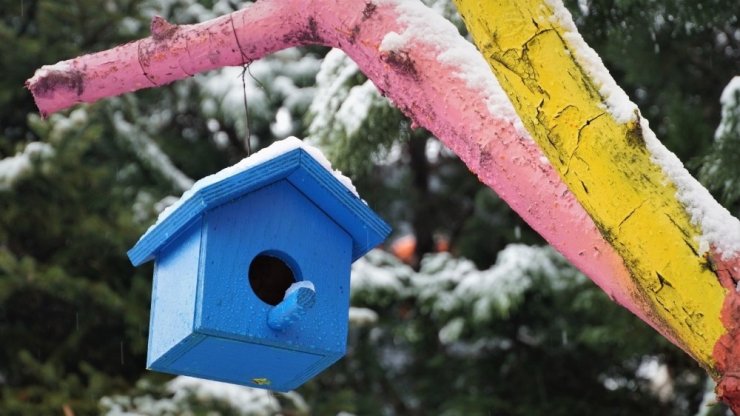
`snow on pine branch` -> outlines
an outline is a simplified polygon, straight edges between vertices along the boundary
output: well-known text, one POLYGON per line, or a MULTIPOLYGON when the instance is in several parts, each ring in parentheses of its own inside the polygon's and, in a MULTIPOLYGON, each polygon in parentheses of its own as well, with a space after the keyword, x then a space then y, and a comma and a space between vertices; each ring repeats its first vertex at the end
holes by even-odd
POLYGON ((374 250, 353 264, 351 284, 353 304, 366 304, 383 308, 395 300, 411 297, 417 299, 417 306, 431 315, 451 322, 457 318, 464 317, 483 323, 508 315, 510 309, 519 305, 525 292, 541 284, 557 290, 563 288, 570 282, 583 281, 583 276, 570 266, 559 254, 549 247, 528 246, 519 244, 511 244, 499 253, 496 263, 487 270, 478 270, 472 262, 463 258, 456 258, 448 253, 427 254, 422 261, 420 270, 416 272, 393 256, 380 250, 374 250))
POLYGON ((370 326, 374 324, 378 321, 378 314, 373 310, 368 308, 356 307, 349 307, 349 322, 351 326, 357 327, 366 326, 370 326))
MULTIPOLYGON (((265 390, 183 376, 178 376, 167 383, 163 392, 153 391, 136 396, 116 395, 103 397, 99 402, 106 416, 172 415, 179 414, 200 414, 205 411, 227 411, 231 414, 250 416, 268 416, 278 414, 309 414, 309 408, 304 399, 297 392, 275 393, 265 390)), ((136 384, 139 390, 152 390, 153 386, 144 379, 136 384)))
MULTIPOLYGON (((326 136, 333 136, 332 132, 338 128, 346 128, 347 124, 338 115, 351 90, 355 86, 353 81, 361 75, 360 70, 356 63, 349 58, 344 52, 338 49, 333 49, 326 54, 316 77, 316 94, 309 108, 309 133, 312 141, 317 141, 317 137, 326 136)), ((356 120, 367 117, 366 111, 351 115, 356 120)))
MULTIPOLYGON (((341 50, 333 49, 325 57, 316 78, 317 93, 308 111, 309 124, 309 140, 333 156, 346 158, 347 154, 360 147, 368 146, 368 141, 373 140, 366 134, 378 124, 377 118, 388 119, 387 114, 393 110, 390 102, 381 95, 373 82, 365 78, 356 63, 341 50)), ((457 28, 465 28, 462 20, 451 2, 447 0, 421 0, 427 8, 421 13, 435 13, 454 23, 457 28)), ((373 150, 372 158, 375 164, 392 164, 394 160, 388 160, 395 152, 390 149, 393 145, 387 144, 390 140, 372 144, 373 150)), ((384 2, 375 2, 379 5, 384 2)), ((416 9, 418 5, 410 9, 416 9)))
POLYGON ((119 137, 128 143, 132 149, 143 163, 150 169, 154 170, 169 181, 177 191, 183 192, 193 186, 194 181, 177 168, 151 137, 139 127, 126 121, 121 111, 113 114, 112 123, 119 137))
POLYGON ((367 154, 375 164, 386 164, 394 162, 388 158, 395 136, 390 115, 396 112, 388 101, 380 93, 372 81, 366 79, 355 62, 339 49, 332 49, 325 57, 316 78, 316 93, 307 113, 309 135, 308 140, 326 152, 330 159, 337 161, 342 168, 355 172, 357 167, 356 159, 360 159, 362 163, 367 163, 367 154))
MULTIPOLYGON (((250 121, 253 129, 257 122, 265 121, 270 123, 273 134, 280 139, 299 133, 297 127, 299 119, 313 101, 316 88, 312 85, 321 65, 319 58, 310 54, 306 54, 296 48, 290 48, 272 54, 264 58, 251 63, 244 77, 250 121), (280 101, 280 107, 275 111, 271 105, 280 101)), ((244 136, 246 129, 242 77, 243 67, 227 67, 198 76, 195 80, 205 93, 200 107, 207 116, 223 118, 227 122, 234 123, 240 135, 244 136)))
MULTIPOLYGON (((11 189, 14 184, 25 175, 31 172, 35 163, 41 162, 55 156, 55 151, 53 145, 46 142, 32 142, 25 145, 24 149, 14 155, 0 160, 0 191, 11 189)), ((43 136, 48 142, 56 143, 72 130, 81 128, 88 123, 88 115, 85 108, 77 108, 68 115, 54 114, 47 120, 43 120, 37 115, 33 114, 29 115, 29 123, 36 129, 49 132, 43 136)))
POLYGON ((0 160, 0 191, 8 190, 12 188, 13 184, 27 173, 31 171, 35 163, 54 155, 54 151, 51 145, 41 142, 31 142, 25 146, 25 148, 14 156, 8 157, 0 160))
POLYGON ((699 176, 708 187, 719 192, 725 204, 730 205, 740 201, 740 76, 735 76, 724 89, 721 95, 720 102, 722 107, 720 123, 715 132, 714 142, 711 151, 704 159, 699 176))
POLYGON ((740 76, 735 76, 726 86, 721 94, 720 101, 722 108, 723 121, 717 131, 715 139, 720 140, 721 137, 732 132, 736 134, 740 134, 740 122, 736 122, 732 124, 728 123, 727 119, 736 118, 740 107, 740 76))

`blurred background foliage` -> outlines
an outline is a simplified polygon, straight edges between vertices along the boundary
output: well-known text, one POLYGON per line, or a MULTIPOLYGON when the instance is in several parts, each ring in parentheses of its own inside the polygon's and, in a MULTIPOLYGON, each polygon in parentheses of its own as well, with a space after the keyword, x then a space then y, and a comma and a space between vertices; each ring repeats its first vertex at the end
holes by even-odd
MULTIPOLYGON (((311 46, 280 52, 250 65, 244 79, 247 86, 248 117, 243 113, 242 68, 227 68, 162 87, 79 107, 41 120, 23 83, 39 66, 147 36, 149 19, 157 13, 178 24, 199 22, 243 7, 246 3, 227 0, 0 0, 0 245, 0 414, 205 414, 211 411, 224 414, 493 415, 724 415, 724 406, 711 405, 711 381, 688 357, 613 302, 555 253, 490 190, 482 186, 454 155, 423 129, 416 129, 380 95, 352 61, 338 51, 311 46), (261 391, 237 390, 241 403, 224 391, 145 371, 151 266, 134 269, 124 255, 160 212, 195 181, 247 156, 247 141, 256 150, 289 135, 304 137, 324 150, 336 167, 352 177, 363 198, 395 227, 388 244, 354 266, 349 356, 291 395, 271 395, 261 391)), ((740 81, 730 82, 740 71, 740 25, 736 1, 566 0, 583 35, 664 141, 734 215, 740 215, 740 81)), ((430 6, 464 29, 449 1, 423 0, 430 6)))

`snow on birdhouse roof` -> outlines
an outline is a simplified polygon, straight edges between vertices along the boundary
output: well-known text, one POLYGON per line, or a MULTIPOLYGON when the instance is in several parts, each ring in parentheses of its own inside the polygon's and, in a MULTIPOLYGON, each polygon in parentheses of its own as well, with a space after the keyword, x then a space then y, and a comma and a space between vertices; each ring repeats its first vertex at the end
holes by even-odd
POLYGON ((288 180, 350 235, 353 240, 353 260, 358 258, 383 240, 391 228, 371 210, 359 197, 350 179, 331 168, 331 164, 319 150, 294 137, 290 137, 259 151, 236 164, 198 181, 176 202, 161 213, 156 223, 152 225, 128 253, 131 262, 137 266, 154 258, 163 247, 207 211, 241 197, 259 188, 282 179, 288 180), (301 174, 299 179, 295 174, 298 170, 301 174))

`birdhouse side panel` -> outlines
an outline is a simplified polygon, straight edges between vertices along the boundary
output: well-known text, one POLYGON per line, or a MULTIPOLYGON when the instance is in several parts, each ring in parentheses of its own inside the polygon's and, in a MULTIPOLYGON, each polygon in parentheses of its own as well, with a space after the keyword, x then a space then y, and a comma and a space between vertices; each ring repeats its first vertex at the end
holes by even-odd
POLYGON ((160 360, 177 345, 182 343, 193 331, 200 256, 201 252, 201 237, 202 219, 190 226, 179 236, 162 249, 156 258, 151 307, 147 365, 150 367, 155 361, 160 360))
MULTIPOLYGON (((206 244, 202 300, 196 319, 196 325, 202 332, 225 337, 237 338, 269 345, 323 353, 343 353, 346 347, 347 325, 349 298, 349 280, 352 252, 352 242, 349 235, 295 187, 285 180, 281 180, 205 214, 206 244), (284 296, 285 285, 271 304, 260 298, 260 289, 253 282, 267 276, 256 276, 250 282, 250 268, 259 256, 275 257, 289 267, 295 281, 307 280, 313 283, 316 291, 316 303, 294 324, 283 331, 272 330, 267 323, 268 313, 284 296)), ((272 282, 267 278, 263 286, 270 288, 272 282)))

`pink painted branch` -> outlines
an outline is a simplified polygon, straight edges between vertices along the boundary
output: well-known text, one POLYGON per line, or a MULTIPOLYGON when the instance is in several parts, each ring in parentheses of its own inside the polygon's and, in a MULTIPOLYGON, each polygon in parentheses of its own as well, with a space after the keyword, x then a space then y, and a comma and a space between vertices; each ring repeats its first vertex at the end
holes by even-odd
POLYGON ((309 31, 307 18, 288 2, 262 1, 252 5, 246 10, 195 25, 172 25, 158 17, 154 18, 151 25, 152 36, 139 41, 125 44, 106 51, 83 56, 41 68, 27 83, 43 116, 82 102, 94 102, 102 98, 114 96, 145 88, 159 86, 206 71, 227 66, 240 65, 287 47, 313 42, 305 37, 309 31))
POLYGON ((620 257, 602 237, 591 219, 560 179, 536 145, 522 129, 516 127, 518 121, 511 105, 480 55, 457 32, 451 24, 428 9, 396 0, 348 0, 327 2, 306 0, 262 0, 238 12, 196 25, 175 26, 156 18, 152 23, 152 37, 40 69, 27 84, 44 115, 81 102, 89 102, 139 89, 161 85, 211 69, 248 62, 280 49, 298 45, 321 44, 340 48, 353 58, 374 84, 417 124, 430 130, 458 155, 483 182, 494 190, 539 233, 614 299, 657 328, 647 306, 631 288, 629 274, 620 257), (472 50, 472 54, 459 53, 472 50))

